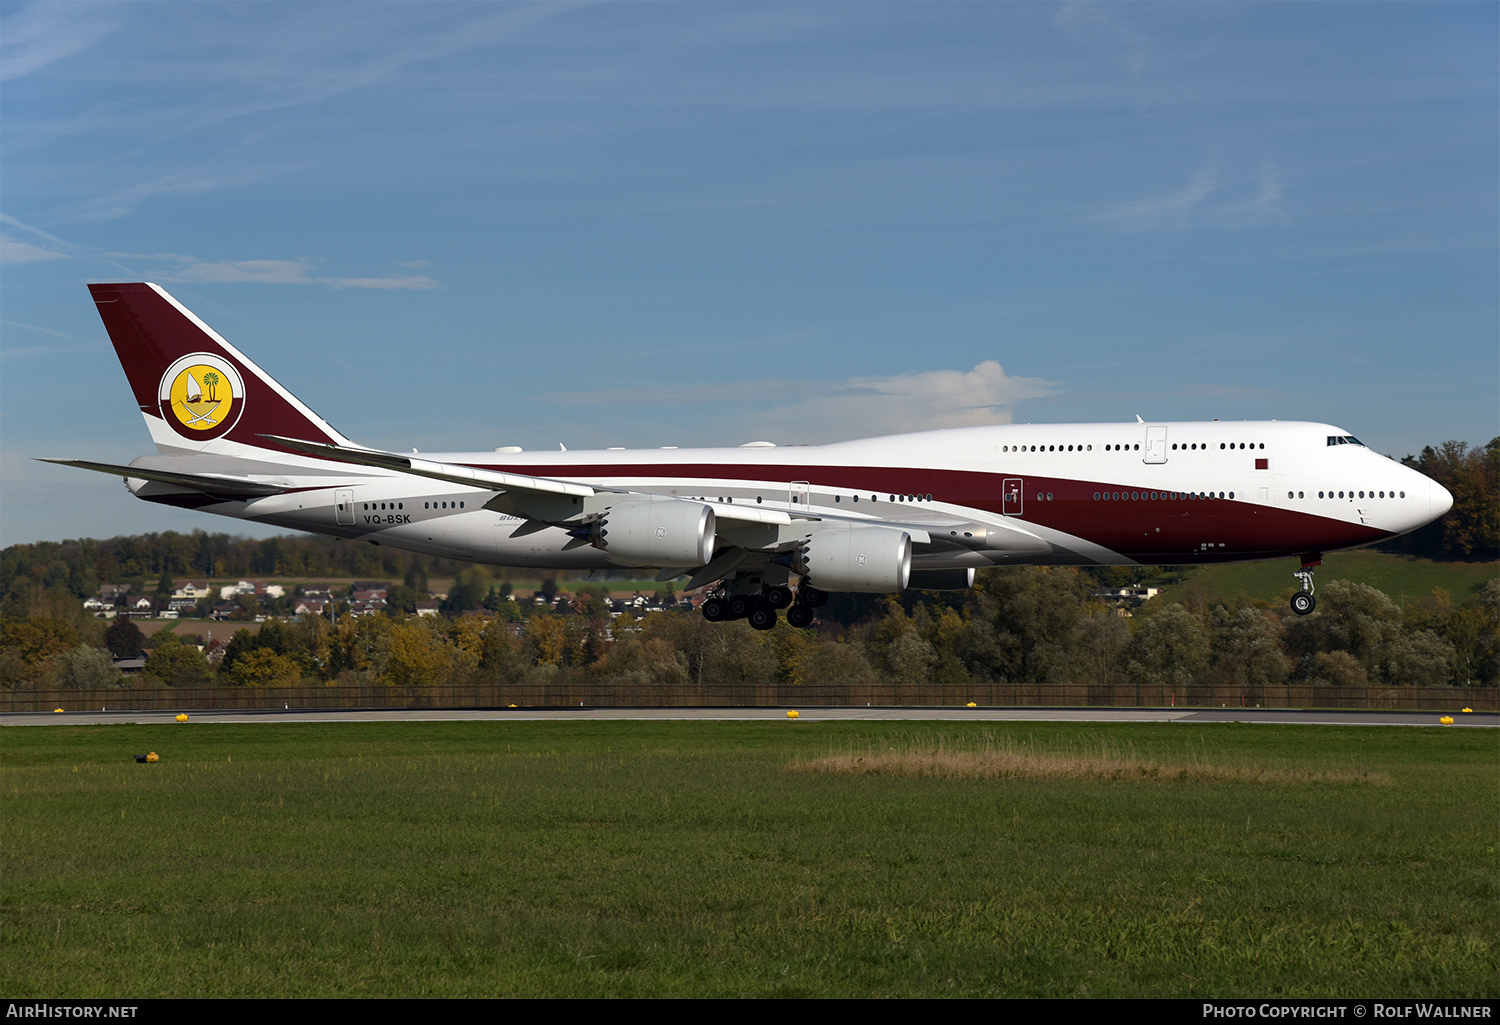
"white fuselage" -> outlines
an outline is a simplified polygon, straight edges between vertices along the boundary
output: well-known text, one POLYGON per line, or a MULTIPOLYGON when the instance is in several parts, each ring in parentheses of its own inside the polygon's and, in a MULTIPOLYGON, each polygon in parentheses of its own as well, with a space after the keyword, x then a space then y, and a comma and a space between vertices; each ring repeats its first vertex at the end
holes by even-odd
MULTIPOLYGON (((422 453, 434 462, 578 481, 592 486, 792 514, 792 524, 726 526, 732 542, 764 550, 799 535, 808 520, 927 526, 978 524, 1017 542, 979 550, 919 549, 915 564, 931 568, 1017 564, 1181 564, 1279 557, 1368 544, 1424 525, 1451 507, 1451 496, 1436 482, 1351 440, 1343 429, 1313 422, 1215 422, 1021 425, 952 429, 815 446, 550 452, 422 453)), ((184 452, 142 458, 135 465, 194 472, 205 470, 295 486, 295 491, 244 501, 192 502, 204 511, 481 563, 559 569, 616 567, 608 552, 587 545, 563 551, 570 535, 556 527, 512 537, 522 519, 484 508, 497 493, 306 456, 224 451, 211 456, 184 452)), ((133 479, 130 489, 142 498, 172 503, 185 489, 133 479)))

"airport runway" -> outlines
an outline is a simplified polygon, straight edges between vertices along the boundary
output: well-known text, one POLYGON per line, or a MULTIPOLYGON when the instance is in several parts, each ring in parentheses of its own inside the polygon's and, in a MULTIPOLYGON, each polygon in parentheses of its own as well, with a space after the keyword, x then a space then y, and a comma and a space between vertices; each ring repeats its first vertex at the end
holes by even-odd
MULTIPOLYGON (((797 709, 799 722, 840 721, 1020 721, 1228 723, 1441 726, 1440 718, 1448 713, 1457 727, 1500 727, 1500 714, 1427 711, 1170 708, 985 707, 900 707, 813 707, 797 709)), ((588 720, 682 721, 787 721, 788 708, 576 708, 296 710, 190 710, 190 723, 276 723, 399 721, 565 721, 588 720)), ((175 711, 67 711, 59 713, 7 713, 0 716, 0 725, 77 725, 174 723, 175 711)))

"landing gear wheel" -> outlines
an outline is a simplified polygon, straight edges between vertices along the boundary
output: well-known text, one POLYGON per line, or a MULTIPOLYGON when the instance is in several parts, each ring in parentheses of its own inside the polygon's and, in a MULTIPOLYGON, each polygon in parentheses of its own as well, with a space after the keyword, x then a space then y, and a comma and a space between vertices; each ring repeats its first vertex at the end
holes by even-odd
POLYGON ((810 607, 805 604, 798 603, 790 607, 786 614, 787 624, 799 629, 805 629, 812 625, 814 616, 810 607))
POLYGON ((781 585, 771 585, 763 589, 763 597, 772 609, 782 609, 792 604, 793 596, 790 589, 781 585))
POLYGON ((728 608, 725 599, 718 597, 713 597, 704 602, 701 609, 702 614, 708 622, 719 622, 728 618, 728 608))
POLYGON ((798 591, 798 602, 810 608, 820 607, 828 601, 828 594, 811 586, 803 585, 798 591))
POLYGON ((1311 613, 1316 607, 1314 592, 1313 571, 1316 566, 1321 564, 1321 555, 1317 553, 1307 553, 1302 556, 1303 561, 1300 570, 1293 574, 1301 584, 1301 590, 1290 599, 1291 608, 1300 616, 1305 616, 1311 613))
POLYGON ((756 604, 754 597, 750 595, 736 595, 727 599, 727 619, 743 619, 750 615, 756 604))
POLYGON ((751 627, 761 631, 773 629, 777 621, 777 615, 776 610, 768 605, 762 604, 752 609, 747 618, 751 627))

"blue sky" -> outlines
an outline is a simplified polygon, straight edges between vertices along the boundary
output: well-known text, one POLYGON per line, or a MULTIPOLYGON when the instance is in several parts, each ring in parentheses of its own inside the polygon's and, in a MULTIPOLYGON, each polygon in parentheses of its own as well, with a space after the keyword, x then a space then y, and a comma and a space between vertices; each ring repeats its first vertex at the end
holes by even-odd
POLYGON ((84 285, 91 280, 158 281, 349 436, 371 446, 433 450, 819 442, 962 423, 1276 418, 1332 421, 1396 457, 1453 437, 1481 445, 1500 431, 1500 4, 1260 4, 167 4, 0 4, 0 544, 165 529, 248 530, 234 522, 136 502, 110 477, 32 462, 37 455, 125 462, 151 447, 84 285))

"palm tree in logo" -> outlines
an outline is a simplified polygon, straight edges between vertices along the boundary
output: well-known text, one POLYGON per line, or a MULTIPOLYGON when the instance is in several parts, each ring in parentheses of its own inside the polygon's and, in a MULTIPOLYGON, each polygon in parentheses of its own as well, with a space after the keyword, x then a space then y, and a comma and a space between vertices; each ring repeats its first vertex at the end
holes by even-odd
POLYGON ((221 379, 216 373, 211 371, 203 374, 203 382, 209 392, 208 399, 211 402, 217 402, 216 393, 216 387, 221 379))

